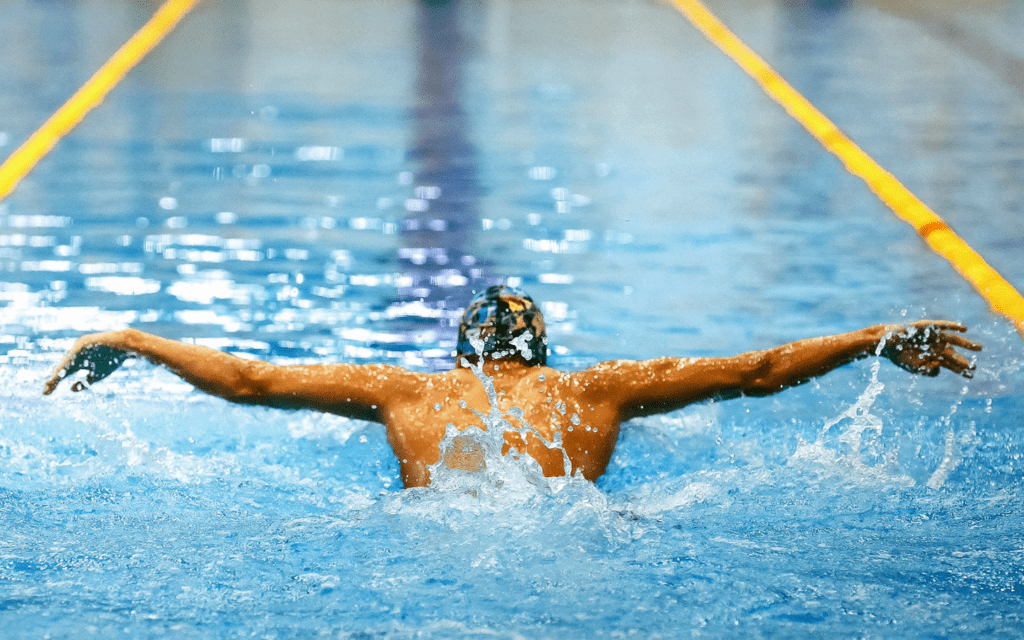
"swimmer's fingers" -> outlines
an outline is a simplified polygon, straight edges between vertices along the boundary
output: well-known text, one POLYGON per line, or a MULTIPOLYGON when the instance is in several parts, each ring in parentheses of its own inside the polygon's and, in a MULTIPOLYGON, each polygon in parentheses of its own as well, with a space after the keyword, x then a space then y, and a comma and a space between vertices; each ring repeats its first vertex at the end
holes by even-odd
POLYGON ((81 338, 64 357, 55 369, 53 376, 47 382, 44 388, 43 395, 50 395, 57 387, 61 380, 79 370, 81 366, 76 366, 76 359, 81 348, 79 345, 81 338))
POLYGON ((52 393, 56 388, 63 377, 59 373, 55 373, 46 383, 43 391, 43 395, 48 395, 52 393))
POLYGON ((926 329, 936 329, 941 331, 950 330, 960 332, 967 332, 967 327, 961 323, 953 321, 941 320, 918 320, 905 325, 919 330, 926 329))
POLYGON ((958 334, 967 331, 967 327, 960 323, 949 321, 923 320, 901 325, 889 325, 886 339, 898 343, 910 343, 922 345, 935 344, 950 344, 973 351, 980 351, 982 346, 958 334))
POLYGON ((954 346, 977 352, 982 350, 983 346, 962 336, 954 334, 947 334, 943 337, 947 343, 954 346))
MULTIPOLYGON (((982 351, 982 346, 960 335, 943 330, 939 334, 936 339, 935 348, 939 350, 939 360, 941 365, 953 372, 968 378, 972 377, 976 367, 964 355, 957 351, 957 348, 975 352, 982 351)), ((961 325, 956 325, 955 330, 963 332, 967 329, 961 325)))
POLYGON ((939 361, 942 366, 955 373, 968 378, 972 377, 976 367, 965 357, 951 348, 947 348, 946 352, 940 356, 939 361))

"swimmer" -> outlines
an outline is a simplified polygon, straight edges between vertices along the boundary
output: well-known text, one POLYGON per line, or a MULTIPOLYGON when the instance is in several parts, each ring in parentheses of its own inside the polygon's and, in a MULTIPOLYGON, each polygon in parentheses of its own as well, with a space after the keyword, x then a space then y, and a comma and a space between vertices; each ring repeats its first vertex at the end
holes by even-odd
MULTIPOLYGON (((71 388, 77 392, 109 375, 129 357, 142 357, 163 366, 202 391, 236 403, 288 409, 308 409, 384 424, 406 488, 429 485, 429 467, 440 460, 440 446, 449 422, 459 428, 486 427, 477 413, 489 415, 492 404, 479 373, 492 378, 497 408, 508 422, 525 433, 505 432, 503 454, 513 450, 533 456, 548 477, 565 475, 562 450, 547 447, 534 433, 551 443, 558 432, 573 471, 593 481, 606 470, 624 420, 672 411, 702 401, 775 394, 863 357, 882 356, 909 372, 935 377, 944 368, 969 379, 975 368, 956 348, 980 352, 981 346, 958 334, 967 328, 955 322, 923 320, 906 324, 878 325, 843 334, 797 341, 776 348, 721 358, 657 358, 649 361, 607 361, 580 372, 565 372, 546 367, 547 340, 542 312, 530 297, 517 288, 494 286, 476 295, 461 317, 455 369, 439 373, 415 373, 394 365, 329 364, 284 366, 244 359, 202 346, 186 344, 131 329, 87 335, 78 339, 45 386, 44 394, 52 393, 63 378, 85 369, 87 382, 76 381, 71 388)), ((447 466, 472 471, 482 468, 480 449, 456 444, 446 455, 447 466)))

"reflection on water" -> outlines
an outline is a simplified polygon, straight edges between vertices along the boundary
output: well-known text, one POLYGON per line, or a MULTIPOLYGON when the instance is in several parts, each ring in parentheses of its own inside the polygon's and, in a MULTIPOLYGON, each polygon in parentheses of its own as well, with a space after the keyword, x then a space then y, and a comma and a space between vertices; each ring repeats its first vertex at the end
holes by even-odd
MULTIPOLYGON (((40 177, 64 194, 59 208, 70 215, 21 214, 18 197, 0 206, 0 269, 18 277, 3 284, 5 332, 19 336, 2 358, 37 358, 35 336, 45 332, 47 344, 61 349, 77 333, 134 325, 171 337, 191 339, 265 357, 392 359, 417 367, 449 366, 459 311, 477 287, 504 282, 564 286, 574 282, 572 274, 553 272, 554 256, 587 252, 595 236, 617 247, 631 242, 631 234, 560 227, 558 216, 589 205, 591 198, 566 188, 555 167, 519 163, 501 171, 501 180, 524 185, 506 191, 526 199, 489 218, 479 215, 489 190, 480 183, 478 154, 465 104, 474 94, 464 82, 481 49, 479 26, 488 19, 485 6, 453 2, 416 4, 416 73, 407 113, 370 105, 324 108, 269 96, 235 122, 207 138, 163 139, 168 127, 149 103, 119 105, 135 124, 125 142, 70 136, 40 177), (340 119, 361 138, 388 139, 399 126, 413 132, 408 150, 382 144, 357 144, 329 129, 340 119), (61 177, 75 168, 93 188, 79 189, 61 177), (248 128, 256 137, 232 135, 248 128)), ((222 110, 244 113, 249 100, 243 96, 222 98, 199 116, 197 130, 208 132, 222 110)), ((567 302, 545 300, 554 333, 572 328, 567 302)), ((598 164, 597 175, 608 176, 607 166, 598 164)), ((31 178, 22 192, 35 193, 31 178)))
MULTIPOLYGON (((572 364, 612 357, 651 357, 662 353, 721 354, 875 322, 900 312, 987 319, 984 304, 856 181, 665 7, 562 8, 566 32, 539 7, 453 3, 317 5, 346 37, 326 39, 297 12, 289 17, 245 2, 211 8, 184 28, 50 155, 0 208, 0 294, 5 302, 3 357, 38 358, 39 338, 65 344, 75 333, 134 324, 173 337, 268 345, 259 355, 287 358, 393 358, 416 367, 446 367, 457 310, 478 284, 518 278, 545 307, 557 356, 572 364), (203 33, 232 32, 239 43, 231 57, 203 33), (660 25, 646 36, 637 25, 660 25)), ((849 3, 821 6, 787 3, 725 17, 812 99, 938 210, 1013 281, 1019 280, 1020 196, 1020 111, 995 77, 927 63, 935 43, 922 34, 896 40, 921 72, 869 60, 901 55, 878 45, 877 38, 908 26, 849 3), (958 81, 975 97, 951 101, 958 81), (991 224, 971 224, 972 210, 991 224), (870 66, 875 82, 858 81, 870 66)), ((61 53, 85 37, 114 37, 136 25, 129 11, 104 22, 74 7, 56 21, 42 6, 28 9, 23 32, 43 58, 4 52, 2 150, 13 150, 48 113, 50 94, 66 93, 102 59, 96 45, 80 58, 61 53), (15 89, 63 54, 67 64, 29 96, 15 89)), ((963 29, 1007 46, 994 21, 1020 19, 1000 9, 996 17, 953 15, 963 29)))

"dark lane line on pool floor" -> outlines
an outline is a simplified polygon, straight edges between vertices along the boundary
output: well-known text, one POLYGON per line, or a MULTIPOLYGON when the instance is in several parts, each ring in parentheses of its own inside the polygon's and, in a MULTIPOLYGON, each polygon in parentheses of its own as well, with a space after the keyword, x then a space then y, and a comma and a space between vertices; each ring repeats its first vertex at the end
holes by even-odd
POLYGON ((869 3, 887 13, 913 22, 934 39, 947 42, 983 66, 1007 85, 1024 96, 1024 58, 1004 49, 961 24, 951 15, 940 6, 935 6, 931 3, 914 3, 883 1, 877 1, 869 3))

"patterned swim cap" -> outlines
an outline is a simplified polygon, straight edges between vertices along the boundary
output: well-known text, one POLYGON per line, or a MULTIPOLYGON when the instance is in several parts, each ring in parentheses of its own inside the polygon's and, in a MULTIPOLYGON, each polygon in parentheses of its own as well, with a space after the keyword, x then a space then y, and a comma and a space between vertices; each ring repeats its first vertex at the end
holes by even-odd
POLYGON ((547 341, 543 316, 541 310, 527 294, 518 288, 499 285, 492 286, 476 295, 464 311, 460 324, 457 351, 458 355, 474 355, 478 353, 478 347, 482 346, 482 352, 490 358, 501 359, 521 358, 526 364, 546 366, 547 341))

